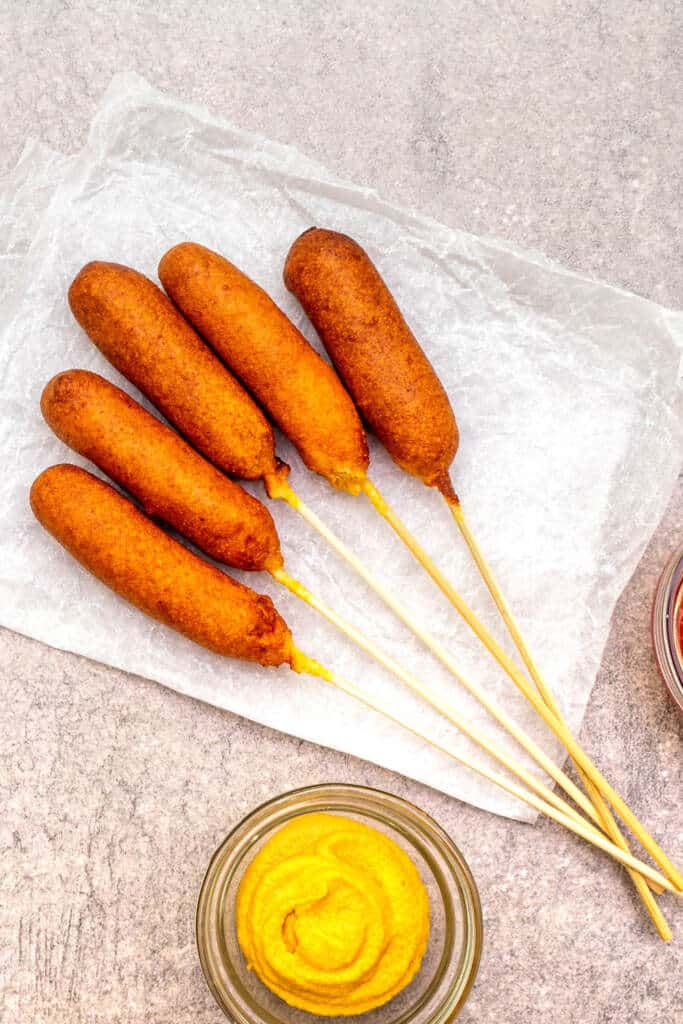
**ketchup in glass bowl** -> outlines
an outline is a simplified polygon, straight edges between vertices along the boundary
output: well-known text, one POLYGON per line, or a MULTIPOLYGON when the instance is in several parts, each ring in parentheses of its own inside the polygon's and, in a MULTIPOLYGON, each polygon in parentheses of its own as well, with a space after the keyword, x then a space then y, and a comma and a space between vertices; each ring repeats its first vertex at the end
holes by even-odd
POLYGON ((667 564, 660 579, 655 595, 652 618, 652 632, 655 655, 660 672, 679 710, 683 713, 683 544, 673 555, 667 564))

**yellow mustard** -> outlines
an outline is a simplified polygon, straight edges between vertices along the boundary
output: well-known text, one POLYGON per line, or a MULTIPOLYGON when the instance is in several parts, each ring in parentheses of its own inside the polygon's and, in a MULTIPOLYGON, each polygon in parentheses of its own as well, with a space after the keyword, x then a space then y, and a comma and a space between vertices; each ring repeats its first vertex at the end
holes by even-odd
POLYGON ((248 965, 264 984, 288 1004, 323 1016, 360 1014, 385 1003, 408 985, 419 969, 429 936, 429 903, 426 890, 410 857, 392 840, 375 829, 352 819, 323 813, 311 813, 295 818, 273 835, 253 859, 239 886, 236 911, 238 939, 248 965))

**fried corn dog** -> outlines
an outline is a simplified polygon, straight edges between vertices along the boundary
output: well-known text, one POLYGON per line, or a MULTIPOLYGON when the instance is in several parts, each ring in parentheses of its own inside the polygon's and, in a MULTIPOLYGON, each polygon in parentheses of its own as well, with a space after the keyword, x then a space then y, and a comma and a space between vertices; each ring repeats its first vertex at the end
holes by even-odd
POLYGON ((458 448, 458 428, 447 394, 426 356, 406 322, 384 281, 363 249, 347 235, 312 227, 295 240, 285 260, 284 279, 286 286, 300 301, 366 422, 397 464, 429 485, 451 494, 449 468, 458 448))
POLYGON ((354 404, 331 367, 314 349, 263 289, 222 256, 200 245, 187 242, 173 247, 160 261, 158 273, 165 290, 181 311, 267 411, 297 448, 307 467, 326 477, 333 486, 353 494, 360 492, 368 465, 368 452, 364 431, 354 404))
POLYGON ((79 467, 63 464, 46 469, 35 481, 30 492, 30 505, 38 521, 91 573, 138 609, 215 653, 268 665, 293 664, 294 648, 290 631, 269 597, 260 595, 207 563, 173 539, 109 485, 79 467))
POLYGON ((162 519, 216 560, 243 570, 273 571, 282 567, 283 561, 278 537, 272 517, 264 505, 199 455, 171 429, 157 419, 120 389, 95 373, 82 370, 70 370, 57 375, 46 385, 41 398, 41 408, 44 418, 55 434, 71 448, 90 460, 137 499, 148 515, 162 519))
POLYGON ((160 289, 142 274, 120 264, 92 261, 80 271, 69 289, 69 304, 76 319, 103 354, 120 372, 136 385, 170 421, 180 425, 185 436, 200 450, 209 451, 211 459, 225 471, 245 479, 257 479, 276 470, 272 428, 260 410, 222 364, 208 349, 160 289))

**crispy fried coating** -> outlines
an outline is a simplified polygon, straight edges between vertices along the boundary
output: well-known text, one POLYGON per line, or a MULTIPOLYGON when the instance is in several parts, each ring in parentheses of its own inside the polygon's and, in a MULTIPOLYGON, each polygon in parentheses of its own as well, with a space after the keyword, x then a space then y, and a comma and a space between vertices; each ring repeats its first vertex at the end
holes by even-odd
POLYGON ((164 288, 182 312, 256 398, 297 448, 307 466, 327 478, 334 486, 357 494, 365 478, 368 462, 368 452, 362 424, 352 401, 332 368, 320 356, 262 288, 220 255, 195 243, 181 243, 165 254, 160 263, 158 273, 164 288))
POLYGON ((152 401, 155 406, 201 451, 223 470, 241 478, 256 479, 275 470, 274 440, 271 426, 251 398, 201 340, 160 289, 140 273, 121 265, 105 262, 91 262, 80 271, 69 289, 69 303, 76 319, 107 359, 152 401))
POLYGON ((448 471, 458 446, 458 428, 448 397, 434 370, 406 322, 390 292, 366 252, 347 235, 311 227, 292 244, 285 263, 284 280, 287 288, 297 296, 369 427, 401 467, 430 485, 451 493, 448 471))
POLYGON ((282 567, 282 556, 273 519, 264 505, 208 462, 167 426, 159 421, 123 391, 97 374, 83 370, 69 370, 54 377, 46 386, 41 397, 41 410, 46 421, 58 437, 74 450, 91 461, 138 500, 147 514, 163 520, 213 558, 243 570, 268 570, 282 567))
POLYGON ((29 497, 36 518, 88 571, 137 608, 215 653, 270 665, 291 663, 293 647, 290 631, 268 596, 259 595, 207 563, 174 540, 110 486, 79 467, 63 464, 46 469, 34 482, 29 497))

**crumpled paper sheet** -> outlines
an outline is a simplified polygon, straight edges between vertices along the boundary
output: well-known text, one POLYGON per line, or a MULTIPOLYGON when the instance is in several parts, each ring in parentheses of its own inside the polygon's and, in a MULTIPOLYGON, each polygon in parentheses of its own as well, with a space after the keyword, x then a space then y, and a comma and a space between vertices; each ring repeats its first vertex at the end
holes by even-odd
MULTIPOLYGON (((134 74, 117 75, 96 114, 85 150, 67 158, 32 143, 0 192, 0 232, 4 295, 0 312, 0 439, 4 455, 0 486, 0 620, 3 625, 48 643, 154 680, 277 729, 372 760, 491 811, 531 821, 530 809, 316 679, 221 659, 144 617, 83 571, 34 521, 26 500, 33 477, 52 462, 81 461, 53 437, 39 415, 40 391, 53 374, 68 367, 89 367, 141 397, 108 365, 74 322, 66 302, 67 285, 90 258, 126 262, 154 278, 159 257, 173 244, 190 238, 221 251, 264 287, 318 348, 314 333, 280 279, 284 256, 299 232, 316 223, 357 237, 376 262, 449 391, 462 433, 453 477, 476 534, 571 725, 578 730, 600 660, 613 609, 665 507, 681 463, 683 432, 680 402, 682 315, 577 274, 510 244, 454 231, 338 178, 291 148, 264 140, 160 94, 134 74)), ((364 499, 341 495, 306 470, 289 444, 278 436, 278 454, 292 464, 292 485, 428 629, 455 655, 463 671, 486 687, 559 762, 562 752, 522 698, 364 499)), ((529 761, 299 517, 281 503, 271 503, 290 571, 529 765, 529 761)), ((316 615, 264 575, 235 574, 275 599, 301 647, 420 726, 484 762, 487 758, 316 615)), ((398 470, 372 441, 371 476, 488 626, 514 652, 440 496, 398 470)))

